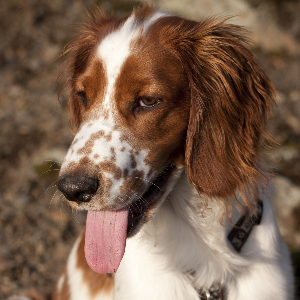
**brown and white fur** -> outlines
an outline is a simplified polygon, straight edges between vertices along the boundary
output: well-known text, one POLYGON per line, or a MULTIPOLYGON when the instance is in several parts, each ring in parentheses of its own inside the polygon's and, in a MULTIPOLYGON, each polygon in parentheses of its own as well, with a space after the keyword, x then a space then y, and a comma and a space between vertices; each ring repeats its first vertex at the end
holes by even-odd
POLYGON ((199 22, 190 21, 145 6, 134 10, 130 16, 122 18, 108 17, 99 11, 94 14, 67 48, 70 77, 67 83, 71 86, 69 109, 76 135, 61 168, 59 186, 73 208, 83 210, 119 210, 129 206, 129 215, 136 205, 140 205, 141 213, 136 224, 130 223, 124 256, 116 273, 112 276, 96 273, 89 268, 84 258, 84 233, 76 242, 58 282, 52 300, 110 299, 121 300, 179 299, 192 300, 200 299, 196 289, 208 288, 214 283, 221 283, 225 289, 225 300, 282 300, 293 299, 294 294, 292 269, 288 250, 279 233, 270 202, 272 191, 267 185, 268 178, 259 159, 259 152, 262 134, 268 137, 264 129, 274 96, 274 88, 250 51, 244 46, 243 29, 226 23, 226 19, 212 18, 199 22), (236 252, 227 239, 227 235, 244 211, 244 207, 254 208, 257 197, 263 199, 264 209, 261 225, 255 226, 240 254, 236 252), (159 185, 151 202, 144 195, 165 175, 165 182, 159 185))

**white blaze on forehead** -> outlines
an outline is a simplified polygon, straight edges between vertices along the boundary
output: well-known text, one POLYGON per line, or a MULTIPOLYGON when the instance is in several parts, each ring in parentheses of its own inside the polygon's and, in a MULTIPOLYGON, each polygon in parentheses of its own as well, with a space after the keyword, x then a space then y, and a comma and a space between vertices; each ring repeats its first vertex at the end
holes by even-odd
POLYGON ((137 25, 136 23, 135 16, 131 15, 120 29, 110 34, 102 41, 97 50, 96 56, 103 62, 106 74, 106 77, 108 81, 105 95, 104 104, 105 107, 111 107, 111 103, 113 100, 115 83, 118 76, 124 63, 132 51, 131 47, 134 42, 141 34, 145 34, 149 27, 156 21, 160 18, 168 15, 165 13, 157 11, 149 18, 143 24, 137 25))
POLYGON ((156 11, 153 15, 144 22, 143 27, 143 33, 144 35, 151 26, 152 25, 160 18, 164 17, 171 16, 171 15, 164 12, 158 11, 156 11))
POLYGON ((114 93, 114 88, 116 80, 120 72, 122 66, 126 60, 130 53, 130 46, 133 41, 139 36, 140 32, 140 27, 135 26, 134 19, 133 15, 129 17, 122 27, 118 30, 110 34, 102 41, 97 50, 97 57, 103 62, 106 74, 107 82, 105 97, 104 102, 105 107, 110 107, 113 99, 114 93))

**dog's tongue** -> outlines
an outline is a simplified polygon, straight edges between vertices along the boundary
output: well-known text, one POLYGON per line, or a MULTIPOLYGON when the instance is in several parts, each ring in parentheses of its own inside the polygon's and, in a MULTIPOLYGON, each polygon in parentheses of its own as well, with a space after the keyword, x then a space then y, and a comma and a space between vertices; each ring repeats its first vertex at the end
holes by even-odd
POLYGON ((115 273, 117 270, 125 252, 125 248, 127 233, 128 214, 129 210, 127 209, 116 211, 88 211, 86 223, 85 246, 85 254, 86 260, 91 269, 98 273, 115 273))

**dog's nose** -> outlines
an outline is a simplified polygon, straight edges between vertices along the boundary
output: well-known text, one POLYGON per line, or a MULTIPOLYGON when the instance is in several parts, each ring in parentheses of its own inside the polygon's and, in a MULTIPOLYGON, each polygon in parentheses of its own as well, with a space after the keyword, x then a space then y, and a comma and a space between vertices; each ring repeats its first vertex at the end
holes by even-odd
POLYGON ((99 185, 99 182, 97 178, 86 176, 61 176, 59 179, 58 184, 58 188, 64 195, 68 200, 78 202, 89 202, 94 194, 96 193, 99 185))

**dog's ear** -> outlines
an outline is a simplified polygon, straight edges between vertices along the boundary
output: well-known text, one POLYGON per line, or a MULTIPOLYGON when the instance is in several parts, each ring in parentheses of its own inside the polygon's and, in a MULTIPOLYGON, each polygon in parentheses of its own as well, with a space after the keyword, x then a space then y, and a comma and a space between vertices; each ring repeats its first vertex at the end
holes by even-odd
MULTIPOLYGON (((261 142, 261 135, 269 136, 265 130, 266 123, 274 96, 274 87, 260 67, 252 53, 243 45, 246 41, 242 36, 244 29, 238 26, 226 24, 226 20, 210 19, 200 23, 193 22, 180 19, 180 36, 173 41, 189 80, 191 92, 191 104, 190 117, 187 134, 185 154, 185 163, 187 176, 198 191, 212 197, 227 199, 235 195, 237 188, 244 195, 264 178, 258 152, 261 142)), ((243 199, 246 205, 252 205, 247 200, 247 196, 243 199)))

